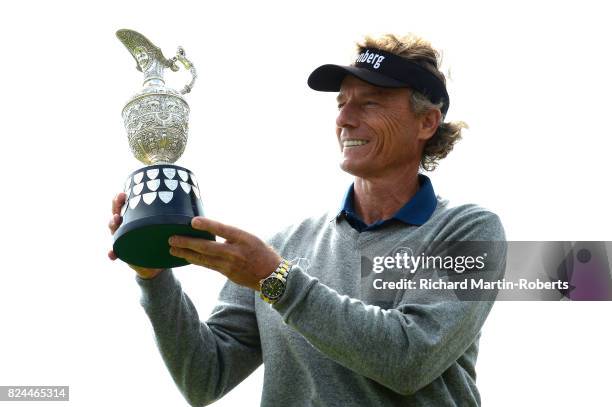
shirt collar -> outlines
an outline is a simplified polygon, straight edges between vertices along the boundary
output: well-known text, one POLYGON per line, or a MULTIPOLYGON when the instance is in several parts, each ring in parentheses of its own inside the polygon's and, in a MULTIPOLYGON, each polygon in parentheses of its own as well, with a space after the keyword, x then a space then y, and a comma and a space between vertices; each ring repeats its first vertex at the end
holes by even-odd
POLYGON ((367 225, 359 218, 354 209, 354 184, 351 184, 344 197, 341 209, 336 217, 346 216, 353 227, 360 226, 355 228, 365 230, 387 223, 390 219, 395 219, 407 224, 420 226, 426 222, 434 212, 437 205, 437 199, 430 179, 426 175, 418 174, 419 188, 415 195, 389 219, 377 222, 371 225, 367 225))

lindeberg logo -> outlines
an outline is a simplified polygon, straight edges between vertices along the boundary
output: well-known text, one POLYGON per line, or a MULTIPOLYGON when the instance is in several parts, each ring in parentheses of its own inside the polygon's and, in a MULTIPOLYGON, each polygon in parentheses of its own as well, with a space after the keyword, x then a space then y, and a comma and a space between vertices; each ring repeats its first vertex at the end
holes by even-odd
POLYGON ((355 61, 355 63, 365 63, 372 64, 374 69, 379 69, 380 65, 385 58, 385 56, 380 55, 376 53, 371 53, 367 50, 364 52, 360 53, 357 57, 355 61))

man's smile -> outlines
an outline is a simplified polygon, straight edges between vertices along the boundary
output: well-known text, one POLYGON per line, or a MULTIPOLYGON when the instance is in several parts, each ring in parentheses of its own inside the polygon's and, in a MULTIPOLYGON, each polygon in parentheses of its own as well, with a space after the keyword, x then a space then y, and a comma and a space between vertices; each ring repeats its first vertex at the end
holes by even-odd
POLYGON ((368 140, 356 139, 346 139, 342 141, 342 147, 344 148, 348 148, 360 146, 361 146, 366 144, 370 142, 368 140))

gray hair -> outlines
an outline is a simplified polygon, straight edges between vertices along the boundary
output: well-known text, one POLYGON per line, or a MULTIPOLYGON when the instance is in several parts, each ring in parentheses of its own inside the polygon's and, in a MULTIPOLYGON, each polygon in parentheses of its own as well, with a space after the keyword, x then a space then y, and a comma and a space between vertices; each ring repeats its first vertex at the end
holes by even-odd
MULTIPOLYGON (((413 34, 402 36, 397 36, 393 34, 386 34, 379 37, 366 36, 362 42, 357 43, 358 53, 365 48, 377 48, 405 58, 417 63, 441 79, 446 84, 446 78, 439 68, 441 63, 441 54, 431 46, 429 42, 424 39, 413 34)), ((445 158, 453 148, 455 143, 461 139, 461 130, 468 127, 464 121, 444 122, 444 114, 435 133, 425 144, 419 165, 426 171, 433 171, 437 166, 439 160, 445 158)), ((412 90, 410 103, 412 110, 418 117, 433 109, 441 110, 442 102, 434 104, 422 93, 412 90)))
MULTIPOLYGON (((452 150, 456 142, 462 138, 461 130, 469 127, 464 121, 444 122, 445 115, 443 114, 441 118, 440 123, 433 136, 427 140, 422 153, 420 165, 425 171, 432 171, 437 167, 438 161, 446 157, 452 150)), ((413 112, 417 117, 423 115, 431 110, 440 110, 444 102, 433 103, 423 94, 417 91, 412 90, 410 97, 410 105, 413 112)))

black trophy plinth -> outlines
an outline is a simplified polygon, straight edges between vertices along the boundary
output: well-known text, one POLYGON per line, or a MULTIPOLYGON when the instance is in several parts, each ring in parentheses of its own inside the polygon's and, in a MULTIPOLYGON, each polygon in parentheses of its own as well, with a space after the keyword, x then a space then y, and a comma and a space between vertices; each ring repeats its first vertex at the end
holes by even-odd
POLYGON ((184 266, 190 264, 183 259, 170 255, 168 240, 171 235, 182 235, 215 240, 215 236, 207 232, 196 230, 191 227, 191 221, 194 216, 204 216, 198 185, 192 173, 187 169, 174 165, 149 165, 132 173, 125 184, 126 202, 122 210, 123 222, 115 233, 113 249, 118 258, 132 265, 150 268, 167 268, 184 266))

